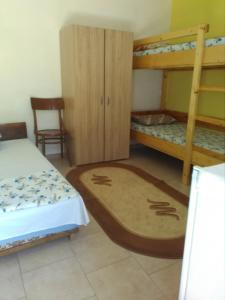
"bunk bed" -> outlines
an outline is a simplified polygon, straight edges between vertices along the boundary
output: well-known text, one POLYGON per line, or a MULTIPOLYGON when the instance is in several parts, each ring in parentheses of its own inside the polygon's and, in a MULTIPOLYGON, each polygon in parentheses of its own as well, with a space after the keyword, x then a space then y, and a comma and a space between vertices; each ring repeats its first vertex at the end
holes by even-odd
POLYGON ((203 68, 225 68, 225 37, 215 39, 205 40, 205 34, 210 27, 206 24, 202 24, 195 27, 184 30, 164 34, 134 41, 134 46, 133 69, 159 69, 164 70, 164 79, 160 110, 156 111, 150 111, 132 112, 131 138, 140 143, 155 149, 179 159, 184 162, 183 168, 182 181, 185 184, 189 184, 191 165, 207 166, 217 164, 225 161, 225 120, 210 117, 197 114, 198 97, 200 92, 225 92, 225 86, 201 86, 201 74, 203 68), (189 105, 189 110, 187 114, 181 112, 165 110, 165 96, 167 85, 167 78, 166 74, 171 70, 178 70, 180 69, 193 69, 193 75, 191 93, 189 105), (156 115, 163 114, 171 116, 175 118, 176 122, 171 126, 167 124, 165 126, 160 124, 151 129, 150 127, 137 122, 138 116, 156 115), (174 40, 196 36, 196 41, 175 44, 174 40), (211 143, 211 136, 214 141, 220 141, 216 147, 206 145, 211 143), (199 143, 197 139, 204 140, 210 140, 210 143, 199 143), (175 138, 176 132, 179 132, 180 138, 175 138), (169 44, 166 44, 167 41, 173 41, 169 44))

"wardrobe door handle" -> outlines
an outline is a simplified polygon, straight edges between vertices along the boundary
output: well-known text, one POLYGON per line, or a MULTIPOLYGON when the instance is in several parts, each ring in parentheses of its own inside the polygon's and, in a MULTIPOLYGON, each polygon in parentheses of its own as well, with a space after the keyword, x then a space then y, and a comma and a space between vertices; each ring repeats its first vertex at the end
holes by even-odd
POLYGON ((111 104, 110 103, 110 97, 108 95, 107 100, 107 105, 111 104))

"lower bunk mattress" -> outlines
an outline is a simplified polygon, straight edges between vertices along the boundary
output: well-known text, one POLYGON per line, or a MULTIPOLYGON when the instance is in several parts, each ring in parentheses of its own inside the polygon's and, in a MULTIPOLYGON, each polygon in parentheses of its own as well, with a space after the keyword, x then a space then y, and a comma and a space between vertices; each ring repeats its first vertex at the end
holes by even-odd
MULTIPOLYGON (((139 132, 176 144, 181 145, 185 145, 186 135, 186 124, 181 122, 176 122, 172 124, 154 125, 150 126, 142 125, 133 121, 131 124, 131 129, 135 131, 139 132)), ((215 152, 225 155, 225 133, 218 131, 202 127, 196 127, 193 143, 196 146, 215 152)))
POLYGON ((0 240, 0 250, 5 249, 56 233, 72 230, 78 227, 89 223, 89 218, 82 198, 80 195, 39 151, 28 139, 5 141, 0 143, 0 240))

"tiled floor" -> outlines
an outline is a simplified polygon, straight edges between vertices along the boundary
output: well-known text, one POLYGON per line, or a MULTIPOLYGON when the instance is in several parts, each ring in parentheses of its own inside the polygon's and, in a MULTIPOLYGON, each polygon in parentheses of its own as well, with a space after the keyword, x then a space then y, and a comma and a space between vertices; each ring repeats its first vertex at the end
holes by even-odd
MULTIPOLYGON (((178 294, 181 260, 160 259, 139 255, 126 250, 113 243, 91 216, 91 223, 73 236, 72 240, 64 239, 56 241, 6 257, 0 258, 0 300, 176 300, 178 294)), ((176 160, 148 149, 136 147, 132 150, 130 159, 122 162, 138 166, 155 176, 160 178, 184 193, 188 194, 188 189, 181 184, 181 163, 176 160)), ((65 175, 69 170, 68 162, 52 156, 51 162, 65 175)))

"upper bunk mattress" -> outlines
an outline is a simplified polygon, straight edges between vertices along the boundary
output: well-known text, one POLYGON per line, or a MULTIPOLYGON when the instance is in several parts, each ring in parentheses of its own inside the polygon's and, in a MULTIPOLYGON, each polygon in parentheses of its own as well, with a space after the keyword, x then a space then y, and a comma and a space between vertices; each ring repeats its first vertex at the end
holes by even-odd
POLYGON ((20 140, 5 141, 0 143, 0 232, 0 241, 3 240, 36 232, 67 225, 83 225, 89 223, 88 215, 82 199, 80 195, 53 166, 28 139, 22 139, 20 140))
MULTIPOLYGON (((157 47, 154 47, 154 44, 150 44, 145 46, 139 50, 134 51, 133 55, 136 56, 145 56, 155 54, 166 53, 171 52, 175 52, 194 49, 196 48, 196 41, 192 41, 190 42, 186 42, 177 44, 165 45, 157 47)), ((205 47, 208 47, 220 45, 224 45, 225 43, 225 37, 219 37, 217 38, 206 39, 205 42, 205 47)))
MULTIPOLYGON (((131 122, 131 129, 148 135, 153 136, 166 141, 176 144, 181 145, 185 145, 186 133, 186 124, 184 123, 176 122, 172 124, 166 125, 159 125, 147 126, 139 124, 135 122, 131 122)), ((196 127, 193 144, 199 147, 215 152, 225 155, 225 133, 218 131, 201 127, 196 127)))

